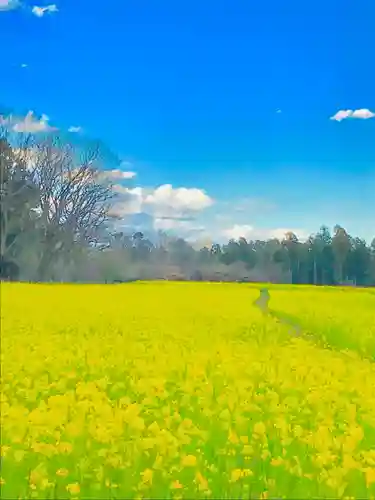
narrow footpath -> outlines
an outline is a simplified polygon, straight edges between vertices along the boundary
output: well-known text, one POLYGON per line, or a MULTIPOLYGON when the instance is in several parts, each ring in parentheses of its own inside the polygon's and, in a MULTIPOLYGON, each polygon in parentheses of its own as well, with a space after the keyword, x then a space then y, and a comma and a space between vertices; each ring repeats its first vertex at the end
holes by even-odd
MULTIPOLYGON (((267 288, 260 288, 260 296, 252 303, 257 307, 266 315, 272 317, 278 322, 289 327, 289 332, 291 336, 300 338, 311 341, 316 345, 321 347, 321 348, 339 352, 351 358, 351 353, 338 349, 333 346, 323 342, 323 340, 316 335, 305 330, 296 322, 286 314, 273 310, 269 308, 270 294, 267 288)), ((375 359, 366 357, 365 358, 374 363, 375 359)))
POLYGON ((260 296, 254 301, 254 305, 260 309, 264 314, 273 317, 276 321, 289 327, 289 331, 290 335, 296 337, 300 337, 311 340, 315 338, 313 335, 303 331, 300 325, 281 313, 273 310, 269 308, 270 294, 268 288, 260 288, 260 296))

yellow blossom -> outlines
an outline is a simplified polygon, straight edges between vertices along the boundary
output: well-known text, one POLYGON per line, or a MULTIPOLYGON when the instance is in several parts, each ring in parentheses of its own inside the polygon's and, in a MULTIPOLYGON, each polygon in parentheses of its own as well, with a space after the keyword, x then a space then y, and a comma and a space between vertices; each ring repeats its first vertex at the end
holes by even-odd
POLYGON ((69 475, 69 473, 68 469, 64 468, 60 468, 56 471, 56 475, 61 477, 65 477, 69 475))
POLYGON ((151 485, 152 484, 153 476, 153 471, 150 469, 146 469, 141 473, 142 477, 142 481, 151 485))
POLYGON ((256 434, 261 435, 265 434, 266 430, 266 428, 263 422, 260 421, 255 424, 253 428, 253 432, 256 434))
POLYGON ((198 471, 195 476, 197 482, 199 486, 199 489, 203 490, 207 490, 209 486, 208 487, 208 482, 206 478, 198 471))
POLYGON ((255 491, 277 498, 293 497, 292 483, 284 480, 284 474, 306 482, 306 494, 329 489, 338 499, 347 491, 356 498, 364 494, 357 474, 362 474, 369 499, 375 496, 375 451, 370 449, 375 419, 375 369, 372 361, 375 333, 373 318, 373 290, 282 286, 270 286, 273 312, 292 317, 301 327, 301 337, 293 338, 288 324, 276 321, 273 314, 263 315, 250 302, 258 296, 256 287, 241 287, 235 284, 150 283, 123 287, 60 285, 37 285, 1 282, 1 367, 0 415, 3 495, 11 492, 15 498, 24 498, 25 484, 30 488, 30 498, 52 497, 55 484, 57 493, 70 482, 64 496, 76 499, 87 496, 82 484, 89 484, 95 497, 114 495, 140 498, 157 495, 159 488, 166 484, 172 499, 187 497, 252 497, 255 491), (310 340, 303 339, 306 331, 315 334, 310 340), (65 314, 56 314, 56 304, 60 305, 65 314), (325 342, 331 349, 320 347, 325 342))
POLYGON ((229 442, 233 443, 231 444, 235 444, 239 443, 239 439, 236 433, 231 429, 230 429, 228 437, 229 442))
POLYGON ((197 460, 196 456, 192 455, 187 455, 182 459, 181 463, 183 467, 193 467, 197 464, 197 460))
POLYGON ((68 442, 60 442, 57 446, 58 451, 61 453, 65 454, 69 454, 72 452, 73 448, 72 444, 68 442))
POLYGON ((10 448, 10 446, 5 445, 1 445, 0 448, 0 456, 5 457, 10 448))
POLYGON ((280 457, 276 458, 272 458, 270 463, 271 463, 272 466, 277 466, 275 467, 282 465, 284 463, 284 459, 280 457))
POLYGON ((365 470, 365 474, 367 487, 369 487, 373 484, 375 483, 375 467, 371 468, 366 468, 365 470))
POLYGON ((183 487, 183 486, 180 482, 179 480, 176 480, 172 482, 170 488, 173 489, 182 489, 183 487))
POLYGON ((238 481, 242 476, 242 470, 240 469, 233 469, 231 473, 231 481, 234 482, 238 481))
POLYGON ((80 493, 80 485, 77 483, 71 483, 66 486, 66 490, 71 494, 76 494, 80 493))

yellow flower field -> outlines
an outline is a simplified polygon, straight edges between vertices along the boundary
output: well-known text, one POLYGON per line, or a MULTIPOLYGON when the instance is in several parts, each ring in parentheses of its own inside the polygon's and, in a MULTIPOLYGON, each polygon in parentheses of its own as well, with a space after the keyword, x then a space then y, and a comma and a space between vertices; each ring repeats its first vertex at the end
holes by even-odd
POLYGON ((293 290, 293 300, 290 300, 290 292, 286 290, 281 290, 276 287, 272 294, 271 308, 281 312, 287 317, 296 319, 302 327, 309 331, 314 332, 324 343, 342 350, 349 349, 359 353, 363 356, 375 361, 375 294, 363 289, 341 288, 342 289, 324 288, 300 287, 293 290))
POLYGON ((341 290, 271 288, 270 306, 297 317, 318 335, 332 323, 338 337, 341 329, 352 351, 341 352, 339 343, 327 350, 313 341, 291 335, 289 328, 252 305, 259 293, 256 287, 236 284, 140 283, 115 286, 1 284, 1 457, 1 498, 301 498, 375 498, 375 362, 363 357, 350 338, 366 339, 366 350, 371 348, 375 325, 362 320, 375 296, 345 290, 345 306, 340 310, 341 290))

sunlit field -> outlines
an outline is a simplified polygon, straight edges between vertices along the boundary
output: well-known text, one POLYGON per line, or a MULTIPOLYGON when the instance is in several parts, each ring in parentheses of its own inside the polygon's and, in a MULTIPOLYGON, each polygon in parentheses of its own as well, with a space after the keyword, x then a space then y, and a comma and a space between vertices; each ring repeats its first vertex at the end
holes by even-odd
POLYGON ((375 297, 372 293, 326 289, 272 287, 269 307, 290 315, 318 339, 293 336, 289 327, 254 306, 259 293, 256 287, 241 284, 137 283, 113 286, 2 284, 1 289, 1 333, 2 379, 1 412, 2 498, 288 498, 375 498, 375 402, 374 323, 375 297), (323 339, 331 348, 324 348, 319 340, 323 339))
POLYGON ((272 302, 269 306, 287 318, 297 322, 308 332, 315 334, 317 341, 322 341, 328 345, 341 350, 349 349, 359 353, 375 362, 375 297, 373 290, 345 288, 338 289, 330 288, 322 288, 303 287, 293 290, 293 301, 289 291, 275 289, 272 293, 272 302))

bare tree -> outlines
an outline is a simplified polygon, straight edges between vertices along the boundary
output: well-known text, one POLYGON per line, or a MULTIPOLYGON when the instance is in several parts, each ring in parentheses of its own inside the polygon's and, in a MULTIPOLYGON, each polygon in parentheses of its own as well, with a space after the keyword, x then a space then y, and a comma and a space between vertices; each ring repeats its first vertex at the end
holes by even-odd
POLYGON ((9 235, 13 230, 10 221, 12 214, 12 222, 16 221, 19 228, 18 234, 26 235, 21 211, 28 213, 33 222, 32 231, 28 236, 38 240, 39 262, 36 275, 43 280, 47 277, 52 263, 59 259, 68 260, 75 246, 95 246, 100 241, 102 233, 111 220, 110 209, 115 196, 111 179, 101 168, 101 153, 99 145, 87 147, 78 147, 66 142, 59 135, 47 135, 41 138, 28 134, 9 134, 4 127, 0 137, 1 185, 1 257, 9 251, 9 246, 14 244, 15 238, 10 240, 9 235), (30 201, 30 190, 32 186, 34 198, 30 201), (26 201, 28 210, 24 210, 26 201))
POLYGON ((36 210, 41 239, 41 256, 38 268, 38 274, 44 279, 53 260, 58 256, 67 260, 75 244, 93 246, 99 242, 101 233, 110 219, 109 213, 114 195, 110 181, 100 172, 100 152, 97 146, 80 152, 76 147, 65 143, 57 136, 52 136, 34 144, 27 152, 29 168, 31 169, 33 181, 38 187, 40 194, 39 205, 36 210))
POLYGON ((17 258, 17 249, 19 249, 20 240, 25 240, 29 231, 33 225, 33 215, 31 210, 38 205, 39 193, 37 187, 33 183, 29 172, 26 167, 26 163, 21 159, 9 142, 9 135, 6 129, 2 127, 0 129, 0 261, 3 267, 9 267, 9 262, 16 266, 17 258))

